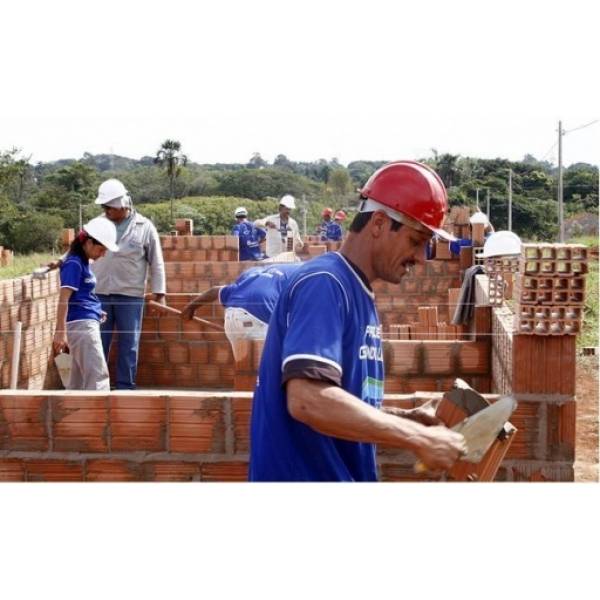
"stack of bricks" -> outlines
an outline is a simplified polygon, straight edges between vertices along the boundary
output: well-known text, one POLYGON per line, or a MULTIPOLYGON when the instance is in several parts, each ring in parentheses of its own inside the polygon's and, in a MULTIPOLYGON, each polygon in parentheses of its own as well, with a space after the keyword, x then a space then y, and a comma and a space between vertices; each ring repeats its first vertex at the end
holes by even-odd
POLYGON ((5 267, 12 266, 14 258, 13 250, 6 249, 2 246, 0 246, 0 267, 5 267))
POLYGON ((178 235, 187 236, 193 236, 193 220, 191 219, 180 218, 175 220, 175 230, 178 235))
POLYGON ((179 235, 175 236, 161 236, 161 245, 165 262, 226 262, 239 260, 239 245, 237 236, 228 235, 206 236, 179 235))
POLYGON ((438 321, 438 307, 418 307, 418 313, 419 321, 405 325, 399 324, 390 324, 388 338, 393 339, 430 340, 448 340, 459 339, 465 334, 464 327, 448 324, 444 321, 438 321))
POLYGON ((523 246, 523 253, 519 261, 519 272, 516 277, 515 331, 522 334, 537 335, 576 335, 580 331, 585 299, 585 276, 587 272, 587 247, 580 245, 550 244, 529 244, 523 246))
POLYGON ((513 284, 514 275, 519 271, 519 257, 495 257, 484 259, 484 267, 488 277, 488 295, 489 303, 494 306, 498 306, 502 305, 505 299, 512 298, 513 284))
POLYGON ((44 387, 53 387, 58 385, 59 378, 53 363, 52 342, 55 324, 59 289, 59 273, 55 271, 48 274, 47 278, 40 280, 28 276, 16 279, 0 281, 0 387, 7 388, 10 384, 11 359, 13 348, 15 326, 18 321, 22 322, 21 345, 17 384, 19 388, 35 389, 44 387))
POLYGON ((372 286, 376 296, 376 305, 384 331, 390 331, 391 325, 407 325, 419 321, 418 307, 433 305, 438 306, 439 320, 448 323, 451 319, 448 308, 448 290, 457 288, 460 284, 458 261, 429 260, 412 268, 409 274, 402 278, 400 284, 393 284, 378 280, 374 282, 372 286))
POLYGON ((297 253, 303 259, 309 259, 324 253, 326 252, 337 251, 341 248, 342 241, 322 241, 319 235, 309 235, 304 237, 304 244, 303 249, 297 253))
POLYGON ((463 239, 471 239, 470 208, 465 206, 460 207, 452 207, 448 216, 447 222, 448 222, 447 228, 455 237, 463 239))

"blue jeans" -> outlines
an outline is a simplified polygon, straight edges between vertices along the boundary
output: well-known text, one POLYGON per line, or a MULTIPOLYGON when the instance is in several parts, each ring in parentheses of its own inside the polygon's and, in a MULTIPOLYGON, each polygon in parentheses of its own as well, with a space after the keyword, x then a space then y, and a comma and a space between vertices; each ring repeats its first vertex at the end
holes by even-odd
POLYGON ((107 363, 114 328, 118 333, 117 350, 116 389, 136 389, 135 383, 137 370, 138 354, 143 314, 144 298, 113 294, 108 295, 98 294, 103 309, 107 314, 106 320, 101 326, 101 335, 103 350, 107 363))

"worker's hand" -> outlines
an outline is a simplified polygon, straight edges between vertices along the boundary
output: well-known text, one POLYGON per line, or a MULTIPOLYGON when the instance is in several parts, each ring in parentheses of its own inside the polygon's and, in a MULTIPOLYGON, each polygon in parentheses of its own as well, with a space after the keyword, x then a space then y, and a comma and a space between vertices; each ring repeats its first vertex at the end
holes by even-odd
POLYGON ((68 346, 66 332, 64 331, 57 330, 54 335, 52 346, 55 355, 67 350, 68 346))
POLYGON ((180 318, 183 320, 191 320, 194 316, 194 312, 195 314, 196 307, 193 303, 193 302, 188 303, 181 312, 180 318))
POLYGON ((105 322, 107 318, 107 313, 105 311, 101 311, 100 324, 101 322, 101 324, 105 322))
POLYGON ((59 259, 48 263, 46 266, 51 270, 53 270, 62 266, 63 261, 59 259))
POLYGON ((440 400, 432 399, 413 409, 405 409, 393 407, 387 407, 382 410, 387 413, 396 416, 414 421, 426 426, 434 426, 443 424, 441 420, 436 417, 437 406, 439 405, 440 400))
POLYGON ((432 399, 415 408, 407 411, 405 418, 413 420, 427 426, 434 426, 443 424, 441 420, 436 415, 437 408, 441 400, 439 399, 432 399))
POLYGON ((276 224, 271 221, 266 221, 265 226, 269 228, 276 228, 276 224))
POLYGON ((154 301, 162 305, 166 306, 167 304, 166 298, 165 294, 154 294, 154 301))
POLYGON ((467 450, 466 444, 463 436, 443 426, 432 426, 425 429, 424 442, 415 452, 422 463, 431 471, 441 470, 446 471, 450 469, 456 461, 466 454, 467 450))

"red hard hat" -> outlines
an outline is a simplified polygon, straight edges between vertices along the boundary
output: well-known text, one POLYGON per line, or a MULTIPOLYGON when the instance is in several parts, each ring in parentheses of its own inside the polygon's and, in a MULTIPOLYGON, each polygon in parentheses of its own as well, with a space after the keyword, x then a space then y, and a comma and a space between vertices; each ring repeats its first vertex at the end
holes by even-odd
POLYGON ((333 209, 328 207, 327 207, 323 209, 322 214, 323 217, 327 216, 331 216, 333 213, 333 209))
POLYGON ((442 229, 443 224, 448 207, 447 193, 441 178, 429 166, 413 161, 399 161, 385 165, 376 171, 369 179, 361 191, 361 195, 365 200, 361 205, 360 212, 382 210, 395 219, 421 231, 430 231, 446 239, 454 240, 454 237, 442 229))
POLYGON ((346 213, 342 210, 340 210, 336 212, 334 217, 335 219, 344 220, 346 217, 346 213))

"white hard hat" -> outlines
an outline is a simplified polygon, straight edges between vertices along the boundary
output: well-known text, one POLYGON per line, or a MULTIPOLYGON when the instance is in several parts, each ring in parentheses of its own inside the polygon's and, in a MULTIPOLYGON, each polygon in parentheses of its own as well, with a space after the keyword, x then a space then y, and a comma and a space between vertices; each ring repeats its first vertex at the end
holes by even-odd
POLYGON ((116 179, 109 179, 100 184, 98 191, 98 196, 95 201, 95 204, 103 205, 119 198, 127 197, 127 201, 123 203, 125 206, 129 206, 129 195, 123 183, 116 179))
POLYGON ((236 217, 247 217, 248 213, 248 212, 245 207, 240 207, 236 208, 234 215, 236 217))
POLYGON ((118 252, 119 250, 116 241, 117 234, 116 227, 112 221, 102 215, 91 220, 83 226, 83 230, 91 237, 99 242, 109 250, 113 252, 118 252))
POLYGON ((487 226, 489 223, 489 221, 485 213, 478 209, 470 218, 470 224, 483 224, 487 226))
POLYGON ((515 233, 508 231, 501 231, 490 234, 484 244, 484 249, 481 256, 485 258, 500 256, 518 255, 521 254, 521 240, 515 233))
POLYGON ((288 194, 286 194, 280 199, 279 204, 292 210, 296 208, 295 203, 295 199, 292 195, 288 194))

